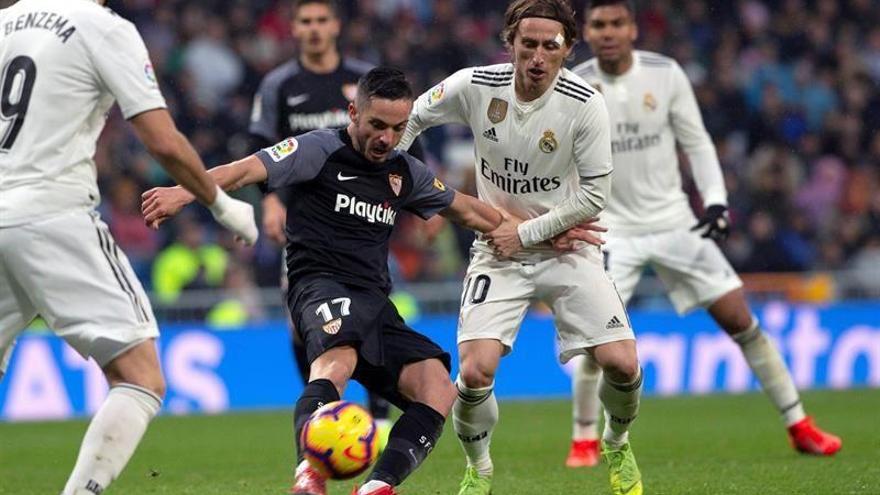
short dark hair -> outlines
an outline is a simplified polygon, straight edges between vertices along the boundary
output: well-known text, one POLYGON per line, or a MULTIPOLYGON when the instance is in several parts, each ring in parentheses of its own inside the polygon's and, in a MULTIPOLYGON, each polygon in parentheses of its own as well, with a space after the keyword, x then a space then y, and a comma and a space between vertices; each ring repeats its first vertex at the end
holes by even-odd
POLYGON ((595 8, 607 6, 622 6, 626 8, 632 16, 636 11, 634 2, 631 0, 590 0, 587 9, 588 11, 595 8))
POLYGON ((292 13, 295 18, 298 14, 299 9, 305 5, 314 4, 319 4, 327 6, 337 18, 340 14, 339 7, 336 0, 294 0, 292 6, 292 13))
POLYGON ((378 98, 392 100, 408 99, 410 100, 414 99, 414 93, 412 88, 403 71, 393 67, 381 66, 372 69, 358 79, 357 90, 357 101, 360 103, 366 102, 371 98, 378 98))
POLYGON ((545 18, 557 21, 563 25, 565 42, 568 46, 572 46, 576 41, 578 34, 574 11, 567 0, 517 0, 509 5, 504 17, 504 28, 501 35, 502 39, 508 46, 512 46, 520 23, 524 18, 545 18))

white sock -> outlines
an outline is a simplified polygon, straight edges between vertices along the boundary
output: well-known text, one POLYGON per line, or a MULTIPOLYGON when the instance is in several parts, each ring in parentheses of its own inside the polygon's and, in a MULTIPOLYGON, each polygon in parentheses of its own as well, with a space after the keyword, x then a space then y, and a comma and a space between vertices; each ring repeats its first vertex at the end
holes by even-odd
POLYGON ((599 397, 605 410, 605 423, 603 435, 603 440, 613 448, 618 448, 628 442, 628 429, 637 416, 639 408, 642 379, 641 371, 635 381, 627 384, 619 384, 611 382, 606 375, 601 378, 599 389, 599 397))
POLYGON ((113 387, 100 408, 93 418, 83 439, 75 466, 61 495, 100 494, 118 477, 137 447, 149 423, 161 408, 161 399, 151 392, 143 388, 128 384, 122 384, 113 387))
POLYGON ((482 388, 473 389, 466 387, 459 377, 456 381, 458 396, 453 407, 453 425, 467 458, 468 465, 474 467, 481 476, 491 476, 493 472, 493 466, 490 454, 491 435, 499 416, 497 401, 493 392, 493 386, 482 388))
POLYGON ((804 419, 806 415, 797 390, 790 374, 781 355, 760 327, 756 317, 751 327, 747 330, 732 336, 733 340, 739 345, 747 362, 759 381, 764 392, 770 399, 782 416, 786 426, 790 426, 804 419))
POLYGON ((371 480, 363 484, 365 485, 358 490, 358 495, 365 493, 369 493, 374 490, 378 490, 384 486, 392 486, 383 481, 375 480, 371 480))
POLYGON ((600 404, 598 392, 601 370, 589 355, 582 355, 574 358, 574 368, 572 380, 573 412, 573 428, 572 439, 577 440, 594 440, 598 438, 598 422, 600 410, 600 404))

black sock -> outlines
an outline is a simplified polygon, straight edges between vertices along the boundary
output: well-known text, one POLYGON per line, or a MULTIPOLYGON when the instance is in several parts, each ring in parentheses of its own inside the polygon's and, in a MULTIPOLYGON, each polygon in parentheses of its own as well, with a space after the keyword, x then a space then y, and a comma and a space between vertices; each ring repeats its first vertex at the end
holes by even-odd
POLYGON ((308 360, 306 348, 305 344, 299 342, 294 336, 292 339, 292 353, 303 384, 307 385, 309 380, 310 368, 310 364, 308 360))
POLYGON ((386 399, 375 393, 371 392, 368 394, 369 408, 370 412, 373 418, 377 420, 388 419, 390 412, 390 404, 386 399))
POLYGON ((413 403, 396 422, 390 433, 388 444, 367 480, 378 480, 396 486, 403 482, 422 462, 433 448, 442 431, 445 420, 444 416, 425 404, 419 403, 413 403))
POLYGON ((340 399, 337 389, 330 380, 324 379, 318 379, 308 383, 302 393, 296 404, 294 414, 295 444, 297 448, 297 464, 301 463, 304 459, 300 442, 300 435, 303 427, 310 416, 315 410, 328 403, 336 401, 340 399))

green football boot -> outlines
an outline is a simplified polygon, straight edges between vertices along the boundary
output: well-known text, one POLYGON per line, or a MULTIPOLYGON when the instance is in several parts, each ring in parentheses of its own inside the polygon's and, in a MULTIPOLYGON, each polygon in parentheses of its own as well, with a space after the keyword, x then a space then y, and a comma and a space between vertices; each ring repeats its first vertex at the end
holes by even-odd
POLYGON ((468 466, 466 469, 464 477, 460 485, 460 489, 457 495, 491 495, 491 476, 481 476, 474 467, 468 466))
POLYGON ((609 468, 610 482, 613 495, 643 495, 643 487, 639 470, 633 453, 628 442, 624 444, 618 449, 612 449, 603 440, 602 445, 602 456, 609 468))

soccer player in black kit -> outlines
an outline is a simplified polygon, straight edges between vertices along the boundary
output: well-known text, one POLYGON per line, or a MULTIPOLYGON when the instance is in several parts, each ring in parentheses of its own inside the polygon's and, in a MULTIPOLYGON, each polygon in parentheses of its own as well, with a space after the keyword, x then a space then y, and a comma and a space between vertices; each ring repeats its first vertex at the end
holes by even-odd
MULTIPOLYGON (((391 430, 389 443, 357 495, 394 495, 394 488, 418 467, 435 445, 457 393, 449 377, 449 355, 430 340, 406 325, 389 299, 390 283, 387 262, 389 239, 397 216, 403 209, 427 219, 437 213, 461 225, 480 232, 490 232, 512 219, 477 199, 446 187, 422 162, 395 148, 405 130, 413 102, 413 91, 400 70, 378 67, 359 79, 357 98, 349 107, 350 124, 344 129, 314 131, 284 140, 242 160, 210 170, 212 177, 224 190, 234 190, 248 184, 266 183, 270 191, 286 187, 287 227, 288 303, 298 334, 305 343, 311 367, 309 381, 295 407, 295 436, 299 453, 299 433, 310 414, 322 405, 339 399, 349 379, 354 378, 371 391, 384 396, 404 412, 391 430)), ((152 189, 144 194, 143 213, 147 224, 154 228, 192 201, 192 196, 180 187, 152 189)), ((293 493, 300 495, 325 495, 325 480, 299 456, 293 493)))
MULTIPOLYGON (((336 46, 341 27, 338 6, 334 0, 298 0, 294 3, 291 31, 297 43, 298 56, 269 72, 262 81, 254 100, 249 128, 253 149, 265 148, 290 136, 295 136, 317 129, 343 127, 349 123, 348 105, 355 97, 358 79, 372 68, 371 64, 342 56, 336 46)), ((268 238, 281 245, 285 242, 286 211, 284 198, 289 188, 265 194, 263 201, 262 228, 268 238)), ((375 394, 369 394, 369 408, 380 429, 380 447, 384 447, 390 427, 388 402, 375 394)), ((306 383, 309 373, 305 346, 293 335, 292 342, 293 354, 302 379, 306 383)), ((415 147, 410 150, 411 154, 421 159, 421 148, 415 147)))

